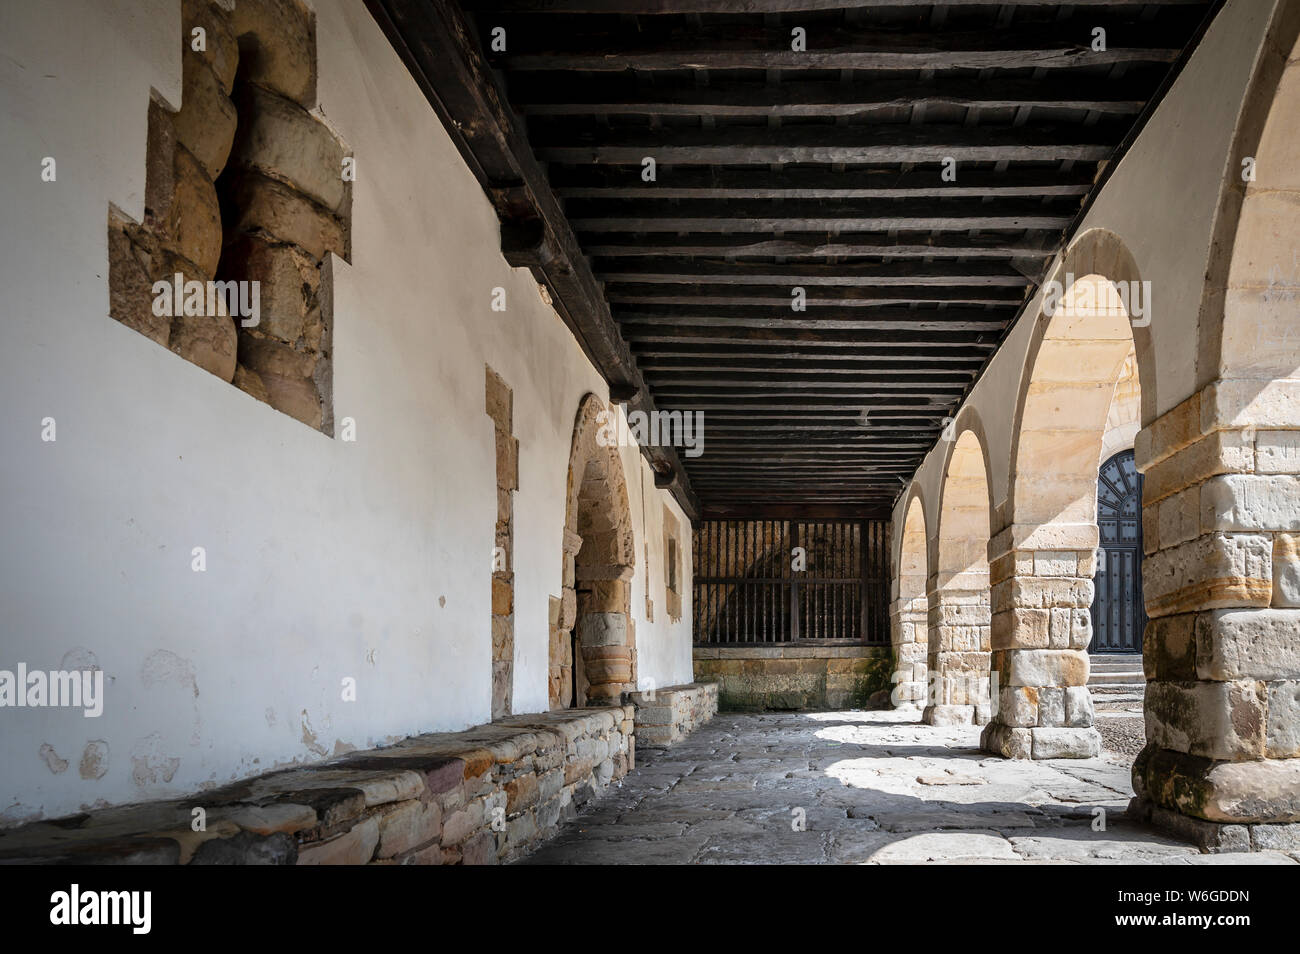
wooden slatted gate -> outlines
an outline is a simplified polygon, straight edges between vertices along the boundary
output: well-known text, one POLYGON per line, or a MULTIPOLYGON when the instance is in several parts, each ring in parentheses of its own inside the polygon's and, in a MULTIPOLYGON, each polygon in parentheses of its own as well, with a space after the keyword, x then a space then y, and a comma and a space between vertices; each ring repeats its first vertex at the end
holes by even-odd
POLYGON ((710 645, 846 641, 888 645, 888 523, 880 520, 835 521, 707 520, 699 522, 694 532, 694 639, 698 645, 710 645))

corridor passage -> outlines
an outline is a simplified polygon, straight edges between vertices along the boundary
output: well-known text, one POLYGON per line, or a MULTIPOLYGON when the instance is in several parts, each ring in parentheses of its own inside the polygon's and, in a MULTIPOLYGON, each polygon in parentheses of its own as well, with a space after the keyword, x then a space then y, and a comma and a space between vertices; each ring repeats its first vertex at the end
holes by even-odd
POLYGON ((948 863, 1213 864, 1300 863, 1300 853, 1274 852, 1203 854, 1189 844, 1168 839, 1126 819, 1124 811, 1132 794, 1129 760, 1108 750, 1101 758, 1039 761, 1002 759, 979 752, 979 728, 923 726, 905 713, 886 710, 812 713, 722 714, 671 749, 638 752, 636 770, 524 862, 530 864, 830 863, 853 864, 948 863), (1105 811, 1105 831, 1093 830, 1098 808, 1105 811))

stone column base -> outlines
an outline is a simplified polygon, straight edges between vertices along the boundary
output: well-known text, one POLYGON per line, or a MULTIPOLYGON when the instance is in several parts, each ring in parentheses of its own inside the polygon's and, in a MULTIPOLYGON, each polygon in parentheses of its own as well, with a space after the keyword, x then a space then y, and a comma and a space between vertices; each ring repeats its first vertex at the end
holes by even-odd
POLYGON ((1167 809, 1136 795, 1129 803, 1128 814, 1131 819, 1149 824, 1175 837, 1192 843, 1204 851, 1213 853, 1276 850, 1293 852, 1300 849, 1300 823, 1279 823, 1241 824, 1213 822, 1167 809))
POLYGON ((1262 759, 1247 761, 1220 761, 1161 748, 1149 743, 1135 760, 1132 773, 1134 791, 1138 797, 1175 813, 1194 817, 1208 822, 1231 825, 1266 825, 1300 823, 1300 759, 1262 759))
POLYGON ((1009 758, 1035 759, 1092 758, 1100 755, 1101 739, 1096 729, 1091 727, 1013 727, 994 722, 987 725, 981 734, 980 749, 1009 758))
POLYGON ((983 725, 989 722, 991 715, 990 706, 969 704, 957 705, 946 704, 929 706, 923 711, 922 722, 936 726, 969 725, 983 725))
MULTIPOLYGON (((899 679, 891 692, 891 701, 895 710, 920 711, 923 707, 923 702, 926 696, 926 684, 922 682, 899 679)), ((910 673, 906 674, 910 677, 910 673)))

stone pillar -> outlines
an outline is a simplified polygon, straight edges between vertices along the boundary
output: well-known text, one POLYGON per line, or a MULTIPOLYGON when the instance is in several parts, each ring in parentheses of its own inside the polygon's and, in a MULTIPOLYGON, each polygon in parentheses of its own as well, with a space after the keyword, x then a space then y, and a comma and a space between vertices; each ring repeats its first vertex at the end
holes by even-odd
POLYGON ((910 599, 895 598, 891 612, 891 637, 894 669, 891 699, 895 709, 919 712, 924 705, 926 688, 927 620, 926 600, 923 595, 910 599))
POLYGON ((633 568, 597 568, 597 575, 616 571, 620 578, 584 579, 586 575, 580 566, 578 578, 589 586, 580 591, 577 623, 578 638, 587 685, 586 700, 588 705, 621 703, 623 691, 633 689, 633 650, 634 642, 630 612, 630 584, 633 568))
POLYGON ((1086 650, 1091 638, 1091 609, 1097 533, 1095 525, 1076 524, 1057 527, 1007 527, 994 535, 989 546, 992 612, 990 637, 992 675, 998 690, 992 718, 981 736, 981 748, 1007 757, 1043 759, 1098 756, 1101 738, 1093 726, 1093 709, 1087 685, 1090 664, 1086 650))
POLYGON ((992 707, 989 686, 990 660, 990 598, 988 589, 939 588, 929 591, 928 627, 933 639, 928 645, 928 666, 931 679, 923 721, 935 725, 984 724, 990 720, 992 707))
POLYGON ((497 719, 512 713, 513 667, 514 654, 513 493, 517 489, 518 469, 518 441, 512 435, 513 392, 497 373, 486 367, 486 412, 493 421, 495 438, 497 511, 495 525, 495 548, 492 578, 492 718, 497 719))
POLYGON ((563 587, 561 597, 553 602, 551 614, 554 620, 550 630, 549 703, 552 708, 563 708, 575 704, 570 692, 573 684, 572 632, 577 620, 576 559, 582 545, 582 538, 575 533, 566 529, 563 534, 563 587))
POLYGON ((1132 812, 1217 850, 1300 848, 1300 430, 1300 381, 1231 380, 1215 382, 1153 422, 1138 435, 1134 453, 1145 476, 1143 508, 1145 601, 1150 620, 1144 640, 1144 664, 1148 682, 1145 703, 1147 745, 1134 764, 1132 812))

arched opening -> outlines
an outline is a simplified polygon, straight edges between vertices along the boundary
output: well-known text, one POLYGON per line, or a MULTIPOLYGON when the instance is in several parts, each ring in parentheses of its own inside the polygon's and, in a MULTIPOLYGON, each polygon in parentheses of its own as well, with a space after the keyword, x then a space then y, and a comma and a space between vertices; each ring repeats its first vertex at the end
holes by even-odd
POLYGON ((1033 364, 1024 397, 1013 461, 1012 495, 1013 519, 1017 525, 1055 528, 1056 533, 1038 535, 1043 544, 1052 539, 1096 546, 1095 502, 1097 471, 1118 382, 1134 361, 1135 345, 1125 298, 1143 294, 1126 283, 1123 291, 1102 275, 1090 274, 1078 277, 1064 292, 1059 307, 1050 317, 1033 364))
POLYGON ((1149 323, 1152 311, 1149 284, 1142 281, 1133 258, 1116 234, 1093 228, 1076 239, 1048 284, 1022 379, 1012 443, 1010 489, 1006 510, 988 548, 993 613, 991 627, 992 672, 999 690, 993 717, 982 738, 983 748, 1010 757, 1041 758, 1092 757, 1101 751, 1088 684, 1098 541, 1097 496, 1099 466, 1105 449, 1125 449, 1135 430, 1131 419, 1150 397, 1145 386, 1151 371, 1149 323))
POLYGON ((1201 309, 1197 392, 1146 426, 1137 444, 1143 473, 1148 555, 1144 576, 1146 607, 1152 618, 1144 638, 1146 746, 1133 765, 1134 814, 1189 834, 1209 848, 1270 845, 1300 818, 1296 803, 1300 772, 1295 681, 1300 650, 1300 540, 1295 482, 1300 479, 1300 325, 1295 321, 1300 294, 1300 174, 1296 162, 1295 118, 1300 108, 1300 2, 1277 5, 1238 122, 1219 205, 1201 309), (1194 633, 1193 652, 1182 648, 1194 633))
POLYGON ((988 549, 990 531, 988 486, 983 448, 974 430, 964 430, 955 443, 945 472, 938 523, 937 570, 929 597, 927 656, 933 687, 924 715, 925 722, 941 725, 986 723, 992 715, 989 693, 990 649, 990 609, 988 549))
POLYGON ((635 635, 630 610, 630 582, 634 573, 634 545, 628 494, 616 445, 599 439, 610 412, 596 396, 589 393, 580 404, 571 447, 564 539, 564 589, 560 603, 560 619, 551 637, 549 695, 552 709, 619 702, 624 692, 635 690, 635 635))
POLYGON ((926 697, 928 605, 926 591, 928 572, 928 554, 924 508, 919 495, 913 495, 906 511, 898 560, 897 589, 891 623, 894 664, 892 700, 895 708, 917 709, 923 706, 926 697))

